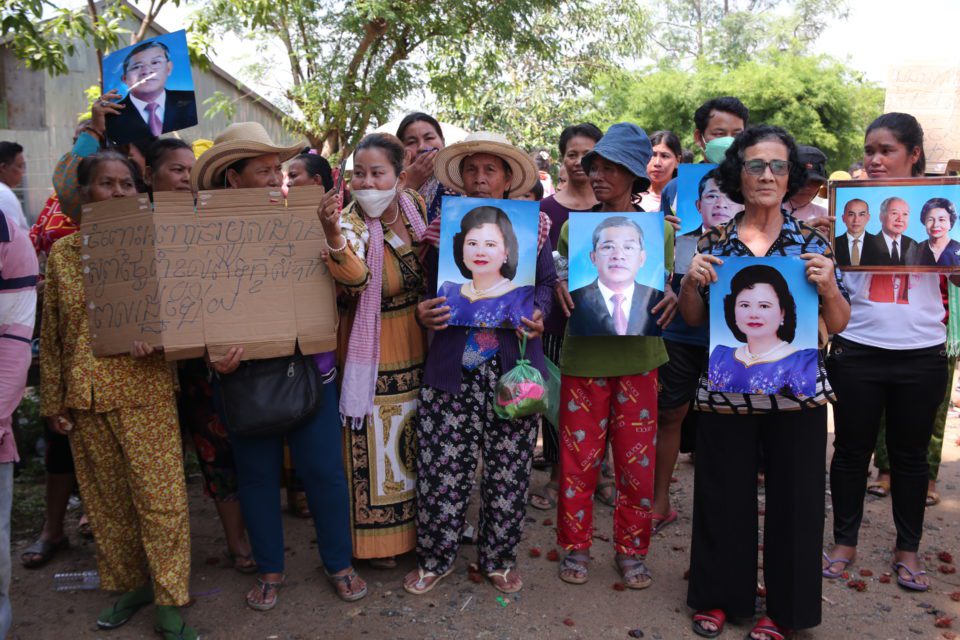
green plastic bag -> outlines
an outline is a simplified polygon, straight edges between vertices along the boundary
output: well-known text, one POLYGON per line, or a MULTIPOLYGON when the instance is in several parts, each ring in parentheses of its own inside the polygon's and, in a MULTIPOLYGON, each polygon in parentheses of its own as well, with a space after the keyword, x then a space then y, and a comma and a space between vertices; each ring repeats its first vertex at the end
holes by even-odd
POLYGON ((547 408, 544 414, 544 418, 557 429, 560 429, 559 416, 561 382, 561 374, 559 368, 547 357, 546 364, 548 370, 547 389, 547 408))
POLYGON ((497 400, 494 406, 495 413, 502 419, 513 419, 541 413, 547 411, 547 391, 542 374, 525 359, 526 336, 521 340, 520 357, 513 368, 502 375, 497 383, 497 400))

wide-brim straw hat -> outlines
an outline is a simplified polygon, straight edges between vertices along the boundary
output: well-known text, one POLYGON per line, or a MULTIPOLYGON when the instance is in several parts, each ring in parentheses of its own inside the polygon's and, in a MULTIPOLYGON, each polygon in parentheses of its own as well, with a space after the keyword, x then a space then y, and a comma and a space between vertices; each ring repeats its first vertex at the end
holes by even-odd
POLYGON ((512 179, 508 190, 513 196, 528 193, 539 178, 537 167, 528 155, 510 143, 506 137, 501 134, 489 132, 476 132, 467 136, 464 140, 450 145, 439 151, 435 159, 435 176, 443 185, 463 191, 465 188, 460 169, 463 159, 471 155, 482 153, 494 155, 503 159, 511 167, 512 179))
POLYGON ((240 160, 275 153, 280 156, 280 161, 284 162, 296 155, 307 145, 304 141, 291 146, 282 146, 274 143, 262 125, 257 122, 240 122, 231 124, 215 138, 213 145, 199 156, 191 173, 191 183, 195 191, 215 189, 224 187, 224 175, 227 167, 240 160))

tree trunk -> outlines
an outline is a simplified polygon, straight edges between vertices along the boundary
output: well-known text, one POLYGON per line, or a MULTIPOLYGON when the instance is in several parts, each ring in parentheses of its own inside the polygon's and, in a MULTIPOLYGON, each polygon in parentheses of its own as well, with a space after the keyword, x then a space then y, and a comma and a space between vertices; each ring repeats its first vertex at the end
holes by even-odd
MULTIPOLYGON (((99 47, 96 51, 98 63, 97 73, 98 75, 98 83, 102 94, 104 92, 103 75, 102 71, 103 65, 103 52, 99 47)), ((96 25, 98 21, 98 14, 94 0, 87 0, 87 5, 90 15, 92 24, 96 25)))

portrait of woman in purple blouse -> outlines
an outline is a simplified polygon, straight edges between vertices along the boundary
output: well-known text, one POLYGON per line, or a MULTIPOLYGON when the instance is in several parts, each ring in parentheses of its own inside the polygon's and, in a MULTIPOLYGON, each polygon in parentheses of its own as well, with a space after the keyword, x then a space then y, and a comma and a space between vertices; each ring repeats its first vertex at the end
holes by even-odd
POLYGON ((815 392, 817 365, 817 352, 816 348, 800 349, 792 344, 797 332, 797 303, 789 288, 787 281, 778 269, 766 264, 753 264, 740 270, 731 278, 730 291, 723 299, 723 316, 733 337, 742 344, 738 346, 717 344, 710 355, 708 369, 708 388, 712 391, 752 394, 776 394, 799 398, 812 396, 815 392))
POLYGON ((517 272, 520 248, 511 220, 502 209, 492 206, 479 206, 468 212, 460 221, 460 231, 453 236, 453 260, 466 282, 444 281, 438 289, 438 296, 444 296, 451 312, 450 325, 498 328, 522 327, 521 317, 530 317, 533 311, 534 285, 521 286, 514 282, 517 272))

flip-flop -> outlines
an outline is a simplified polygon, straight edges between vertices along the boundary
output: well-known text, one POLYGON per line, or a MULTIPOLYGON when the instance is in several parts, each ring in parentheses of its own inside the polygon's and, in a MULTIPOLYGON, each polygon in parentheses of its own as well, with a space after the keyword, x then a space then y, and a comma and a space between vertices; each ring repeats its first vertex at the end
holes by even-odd
POLYGON ((26 549, 21 554, 21 562, 24 567, 32 569, 41 567, 50 561, 59 551, 68 549, 70 546, 69 539, 64 535, 58 542, 51 542, 48 540, 40 539, 26 549), (26 556, 39 556, 39 558, 28 560, 26 556))
POLYGON ((699 611, 693 615, 692 622, 692 629, 699 636, 707 638, 716 638, 722 634, 726 618, 724 611, 720 609, 715 609, 711 610, 699 611), (717 628, 711 631, 706 629, 699 623, 708 622, 714 624, 717 628))
POLYGON ((753 640, 752 633, 762 633, 767 635, 771 640, 785 640, 792 635, 791 631, 778 625, 770 617, 762 617, 745 637, 745 640, 753 640))
POLYGON ((503 593, 510 594, 518 592, 523 588, 523 583, 521 578, 515 585, 510 586, 508 576, 514 567, 508 567, 501 571, 492 571, 486 574, 492 585, 499 591, 503 593), (498 581, 494 579, 499 577, 502 581, 502 586, 498 581))
POLYGON ((940 494, 936 491, 928 491, 926 497, 925 503, 926 507, 931 507, 939 504, 940 500, 940 494))
POLYGON ((413 595, 422 595, 427 593, 433 589, 439 582, 452 573, 453 567, 442 573, 437 573, 430 571, 426 571, 418 566, 418 580, 412 586, 408 586, 405 580, 403 583, 404 590, 413 595), (433 579, 431 583, 425 581, 433 579))
POLYGON ((873 496, 884 498, 889 496, 890 488, 890 482, 879 480, 868 483, 866 491, 873 496))
POLYGON ((918 592, 925 592, 930 588, 930 584, 922 584, 915 581, 918 576, 926 575, 926 571, 922 570, 914 572, 902 562, 898 562, 893 565, 894 572, 896 572, 898 585, 907 590, 918 592), (909 579, 903 577, 899 569, 905 570, 910 575, 909 579))
POLYGON ((822 552, 822 558, 828 562, 827 567, 822 570, 822 576, 832 580, 842 577, 843 573, 848 569, 848 566, 854 561, 851 559, 845 559, 841 558, 835 559, 830 558, 825 552, 822 552), (843 568, 838 572, 831 572, 829 568, 838 563, 842 564, 843 568))
POLYGON ((352 602, 357 601, 365 597, 368 592, 368 588, 365 583, 363 588, 356 592, 352 592, 353 587, 352 584, 354 580, 359 580, 360 578, 355 569, 351 568, 349 573, 342 575, 330 574, 325 572, 328 580, 333 587, 338 597, 345 602, 352 602), (340 588, 342 584, 350 593, 343 593, 340 588))
POLYGON ((529 503, 533 507, 539 510, 551 510, 557 508, 557 497, 552 497, 549 493, 551 490, 556 496, 559 491, 559 486, 557 482, 552 481, 545 484, 541 492, 532 494, 529 503))
POLYGON ((654 535, 659 533, 669 525, 677 521, 678 517, 678 512, 675 510, 671 510, 666 516, 654 515, 652 517, 653 526, 652 531, 654 535))

